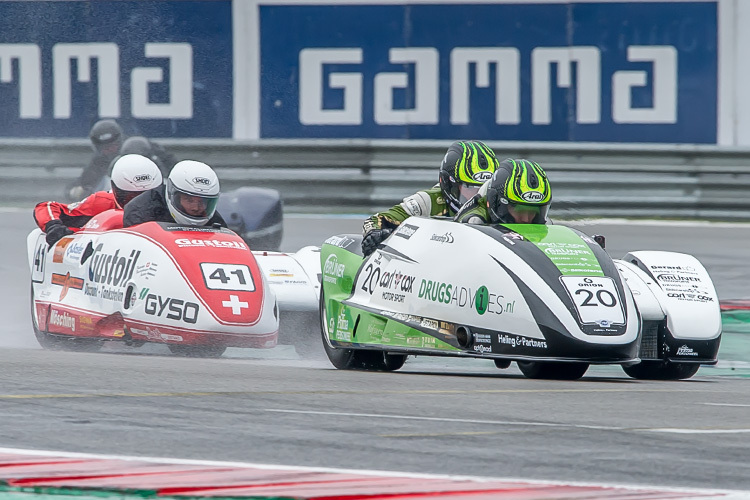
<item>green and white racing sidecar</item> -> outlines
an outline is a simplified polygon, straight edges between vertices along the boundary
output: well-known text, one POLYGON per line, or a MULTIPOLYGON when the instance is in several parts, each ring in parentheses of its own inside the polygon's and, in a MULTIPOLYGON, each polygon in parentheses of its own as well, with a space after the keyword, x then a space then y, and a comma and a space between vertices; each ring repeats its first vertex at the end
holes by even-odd
POLYGON ((591 364, 621 364, 630 377, 649 379, 685 379, 695 374, 701 364, 716 364, 721 332, 719 302, 710 276, 697 259, 687 254, 653 251, 631 252, 621 260, 613 260, 593 239, 576 230, 561 225, 469 225, 446 220, 409 217, 370 257, 362 258, 360 235, 341 235, 328 238, 320 250, 321 280, 320 306, 322 338, 328 358, 338 369, 397 370, 409 355, 434 355, 493 359, 498 368, 507 368, 513 360, 528 378, 579 379, 591 364))

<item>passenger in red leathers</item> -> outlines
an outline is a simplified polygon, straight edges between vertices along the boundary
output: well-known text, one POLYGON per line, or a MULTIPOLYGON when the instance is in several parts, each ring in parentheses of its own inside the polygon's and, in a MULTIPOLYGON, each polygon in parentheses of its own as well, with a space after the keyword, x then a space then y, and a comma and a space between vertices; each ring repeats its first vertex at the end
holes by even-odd
POLYGON ((162 185, 162 175, 156 164, 151 160, 139 155, 130 154, 118 158, 112 167, 111 182, 112 190, 95 192, 80 202, 66 204, 54 201, 42 202, 36 205, 34 212, 34 218, 38 226, 45 232, 48 245, 52 246, 63 237, 78 231, 94 216, 107 210, 114 209, 122 209, 132 199, 143 192, 162 185))

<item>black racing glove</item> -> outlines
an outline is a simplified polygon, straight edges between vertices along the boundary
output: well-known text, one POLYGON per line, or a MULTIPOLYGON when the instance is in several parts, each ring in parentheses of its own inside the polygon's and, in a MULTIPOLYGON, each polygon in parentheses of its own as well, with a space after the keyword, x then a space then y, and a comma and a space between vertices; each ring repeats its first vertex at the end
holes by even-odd
POLYGON ((374 252, 377 248, 378 244, 385 240, 393 231, 393 229, 374 229, 365 235, 362 241, 362 249, 364 256, 367 256, 374 252))
POLYGON ((46 241, 50 248, 64 236, 74 234, 74 232, 66 226, 61 221, 57 219, 53 219, 46 223, 44 230, 46 234, 46 241))

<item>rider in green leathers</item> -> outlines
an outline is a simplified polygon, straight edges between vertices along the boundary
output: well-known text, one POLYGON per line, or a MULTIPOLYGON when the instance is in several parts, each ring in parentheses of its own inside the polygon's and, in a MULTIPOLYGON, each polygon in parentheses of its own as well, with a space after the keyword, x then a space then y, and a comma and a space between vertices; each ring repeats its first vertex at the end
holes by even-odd
POLYGON ((420 191, 406 198, 399 204, 385 211, 377 213, 365 220, 363 227, 362 251, 365 256, 373 252, 381 241, 385 240, 404 220, 411 216, 454 216, 464 204, 474 196, 485 181, 490 179, 499 163, 493 151, 480 141, 456 141, 448 149, 441 164, 438 184, 429 189, 420 191))
POLYGON ((548 211, 551 200, 551 189, 546 174, 540 165, 532 161, 521 159, 507 159, 501 162, 490 180, 481 187, 478 193, 459 210, 454 219, 459 222, 473 223, 477 224, 498 223, 512 224, 517 223, 546 224, 548 211))

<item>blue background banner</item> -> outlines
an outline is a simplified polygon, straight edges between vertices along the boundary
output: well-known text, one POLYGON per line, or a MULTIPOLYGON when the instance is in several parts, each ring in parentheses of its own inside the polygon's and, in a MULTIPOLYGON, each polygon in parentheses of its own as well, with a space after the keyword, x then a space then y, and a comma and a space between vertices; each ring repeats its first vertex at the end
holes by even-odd
POLYGON ((232 8, 230 0, 178 1, 0 1, 0 137, 86 137, 91 124, 99 118, 101 69, 109 86, 119 80, 119 94, 107 100, 110 109, 113 100, 119 102, 119 120, 128 135, 142 134, 151 137, 231 137, 233 118, 232 41, 232 8), (53 61, 54 47, 58 44, 96 44, 108 44, 105 58, 92 59, 90 81, 86 83, 79 73, 86 58, 68 58, 67 68, 62 56, 53 61), (38 47, 41 83, 41 106, 37 105, 33 88, 34 46, 38 47), (147 118, 142 111, 133 113, 135 96, 140 89, 141 110, 149 109, 147 118), (67 99, 70 103, 68 116, 56 111, 67 99), (164 54, 167 50, 183 55, 174 60, 164 54), (173 103, 169 98, 174 89, 182 89, 173 103), (146 55, 147 43, 155 47, 151 58, 146 55), (170 102, 181 109, 176 115, 169 107, 170 102), (192 90, 192 105, 183 98, 192 90), (154 68, 161 68, 162 77, 154 76, 154 68), (112 61, 112 44, 116 45, 115 53, 116 61, 112 61), (20 49, 27 57, 23 60, 17 56, 20 49), (26 92, 23 106, 20 101, 22 92, 26 92), (64 91, 66 79, 71 90, 64 91), (32 71, 24 75, 22 66, 32 71), (112 70, 119 67, 119 78, 112 70), (168 47, 177 43, 178 49, 168 47))
POLYGON ((398 5, 260 5, 261 107, 261 138, 361 138, 522 140, 691 143, 715 143, 717 139, 717 6, 715 2, 633 2, 629 3, 398 5), (465 90, 458 89, 450 54, 463 48, 506 48, 510 58, 503 65, 468 62, 465 90), (403 48, 434 48, 423 53, 424 61, 437 60, 435 73, 427 63, 420 78, 416 63, 389 60, 389 50, 403 48), (422 106, 418 122, 391 118, 419 102, 416 80, 437 91, 422 106), (320 49, 344 51, 351 62, 321 62, 306 58, 307 74, 300 75, 301 53, 310 53, 320 49), (553 49, 567 48, 580 62, 572 65, 553 49), (496 86, 501 83, 502 111, 497 110, 496 86), (314 114, 301 116, 302 98, 314 114), (332 118, 336 110, 347 109, 346 118, 332 118), (518 71, 514 74, 512 59, 517 57, 518 71), (361 88, 361 101, 348 99, 358 93, 361 88), (479 73, 486 66, 489 82, 479 73), (468 103, 468 115, 462 111, 461 103, 468 103))

